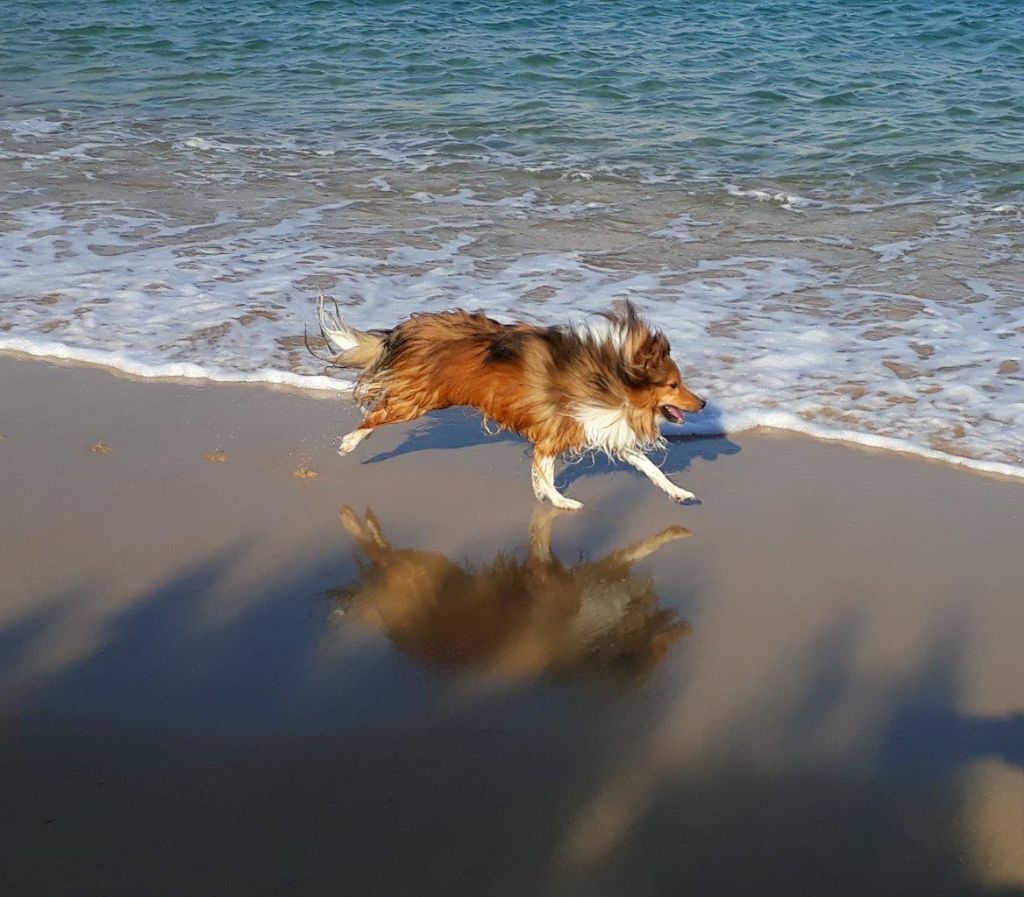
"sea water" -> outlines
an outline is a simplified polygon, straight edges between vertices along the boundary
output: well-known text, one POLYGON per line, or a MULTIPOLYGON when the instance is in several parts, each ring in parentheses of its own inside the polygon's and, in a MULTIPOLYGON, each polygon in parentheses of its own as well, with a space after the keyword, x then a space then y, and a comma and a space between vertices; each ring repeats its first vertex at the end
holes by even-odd
POLYGON ((611 3, 592 0, 523 0, 514 4, 419 2, 112 0, 92 2, 5 0, 0 16, 0 348, 98 362, 138 374, 262 380, 344 390, 351 381, 308 356, 302 343, 320 287, 333 296, 355 326, 389 326, 411 312, 461 307, 547 324, 582 318, 628 296, 669 336, 689 386, 710 399, 710 411, 686 425, 694 433, 768 425, 897 449, 1024 476, 1024 9, 1019 2, 837 2, 833 0, 611 3))

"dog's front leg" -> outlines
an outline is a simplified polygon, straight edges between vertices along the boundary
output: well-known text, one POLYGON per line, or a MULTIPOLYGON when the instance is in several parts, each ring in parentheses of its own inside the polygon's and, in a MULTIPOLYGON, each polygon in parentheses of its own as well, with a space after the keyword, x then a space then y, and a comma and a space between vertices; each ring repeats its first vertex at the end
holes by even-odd
POLYGON ((558 516, 557 509, 547 509, 537 508, 532 514, 528 530, 528 560, 531 565, 542 568, 555 563, 551 547, 551 533, 553 520, 558 516))
POLYGON ((535 449, 531 473, 531 479, 535 496, 542 501, 547 499, 554 507, 567 510, 576 510, 584 507, 581 502, 568 498, 559 493, 554 484, 554 456, 538 454, 535 449))
POLYGON ((598 562, 597 565, 606 565, 611 568, 620 567, 626 568, 658 551, 666 544, 675 540, 687 538, 692 535, 690 530, 682 526, 670 526, 658 533, 638 542, 613 552, 598 562))
POLYGON ((621 458, 630 464, 649 478, 652 483, 665 492, 675 501, 682 502, 696 498, 694 494, 678 486, 669 480, 667 476, 644 454, 635 450, 623 452, 621 458))

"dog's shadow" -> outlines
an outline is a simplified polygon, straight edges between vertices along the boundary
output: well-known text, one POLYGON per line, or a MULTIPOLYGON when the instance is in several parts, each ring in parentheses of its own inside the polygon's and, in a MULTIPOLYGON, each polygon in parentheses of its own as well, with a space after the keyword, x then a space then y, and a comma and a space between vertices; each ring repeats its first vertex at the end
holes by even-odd
MULTIPOLYGON (((667 475, 679 474, 686 471, 695 459, 712 461, 723 455, 732 455, 742 451, 740 446, 723 436, 683 435, 667 435, 665 448, 652 451, 648 456, 667 475)), ((614 471, 629 471, 642 480, 645 476, 626 464, 613 461, 603 454, 594 452, 567 464, 556 476, 556 485, 561 490, 567 490, 576 481, 585 477, 609 474, 614 471)), ((687 503, 700 503, 692 501, 687 503)))
POLYGON ((369 464, 382 462, 413 452, 430 450, 460 449, 493 442, 524 441, 517 434, 494 427, 485 429, 488 425, 478 412, 467 408, 455 408, 429 414, 410 428, 401 443, 391 449, 374 454, 363 462, 369 464))
MULTIPOLYGON (((404 439, 394 448, 372 455, 364 463, 370 464, 382 462, 413 452, 431 450, 459 449, 494 442, 520 441, 526 448, 526 442, 518 435, 507 431, 485 429, 487 423, 478 413, 469 409, 457 408, 430 414, 407 432, 404 439)), ((723 435, 694 435, 679 433, 665 436, 665 448, 651 453, 651 458, 668 475, 685 472, 695 459, 712 461, 723 455, 732 455, 741 451, 741 447, 723 435)), ((557 477, 559 488, 566 488, 579 479, 626 468, 626 466, 612 461, 602 454, 594 452, 564 466, 557 477)), ((713 406, 707 409, 697 418, 704 433, 721 432, 721 413, 713 406)))

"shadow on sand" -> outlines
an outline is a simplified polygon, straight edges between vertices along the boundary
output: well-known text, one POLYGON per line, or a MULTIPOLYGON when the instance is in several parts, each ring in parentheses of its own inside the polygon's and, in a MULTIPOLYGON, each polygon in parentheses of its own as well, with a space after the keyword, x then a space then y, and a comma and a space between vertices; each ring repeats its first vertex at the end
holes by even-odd
MULTIPOLYGON (((462 408, 433 413, 409 427, 401 443, 393 448, 370 456, 362 463, 375 464, 417 451, 458 449, 494 442, 519 442, 527 454, 529 450, 528 443, 516 434, 503 431, 488 431, 485 422, 477 412, 462 408)), ((668 475, 685 472, 694 460, 712 461, 721 456, 733 455, 741 451, 741 447, 724 436, 706 436, 672 434, 665 436, 665 449, 651 453, 651 458, 668 475)), ((573 482, 584 477, 606 474, 613 470, 630 470, 641 480, 644 476, 623 464, 617 464, 596 451, 562 465, 555 482, 559 489, 567 489, 573 482)), ((720 415, 712 406, 701 413, 701 422, 716 430, 720 415)))
POLYGON ((486 423, 478 412, 463 407, 431 413, 407 427, 405 436, 400 444, 389 450, 371 455, 363 463, 374 464, 419 451, 460 449, 492 442, 526 442, 516 434, 506 431, 485 429, 486 423))

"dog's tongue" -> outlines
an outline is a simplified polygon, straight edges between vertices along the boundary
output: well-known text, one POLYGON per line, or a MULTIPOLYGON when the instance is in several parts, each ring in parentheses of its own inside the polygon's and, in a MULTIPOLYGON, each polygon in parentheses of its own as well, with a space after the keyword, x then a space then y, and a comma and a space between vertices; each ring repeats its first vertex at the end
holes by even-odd
POLYGON ((667 405, 662 407, 667 418, 676 423, 682 423, 684 420, 684 415, 679 409, 673 406, 667 405))

